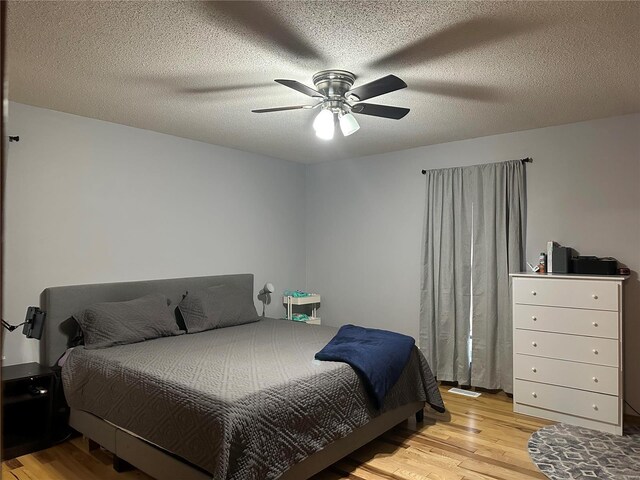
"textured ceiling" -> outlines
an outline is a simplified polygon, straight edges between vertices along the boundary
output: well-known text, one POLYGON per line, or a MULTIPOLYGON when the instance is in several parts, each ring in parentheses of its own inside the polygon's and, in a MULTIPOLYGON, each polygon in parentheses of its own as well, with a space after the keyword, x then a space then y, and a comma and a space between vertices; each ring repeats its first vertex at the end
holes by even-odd
POLYGON ((640 111, 640 2, 301 2, 10 2, 8 24, 9 96, 10 100, 301 162, 311 162, 368 155, 457 140, 640 111), (412 108, 406 118, 398 121, 358 115, 362 130, 345 139, 338 135, 330 143, 316 138, 310 125, 317 111, 302 110, 253 115, 249 109, 313 103, 313 99, 273 82, 274 78, 290 78, 312 86, 311 74, 326 68, 348 69, 357 75, 356 86, 393 72, 408 83, 406 89, 375 98, 371 102, 412 108))

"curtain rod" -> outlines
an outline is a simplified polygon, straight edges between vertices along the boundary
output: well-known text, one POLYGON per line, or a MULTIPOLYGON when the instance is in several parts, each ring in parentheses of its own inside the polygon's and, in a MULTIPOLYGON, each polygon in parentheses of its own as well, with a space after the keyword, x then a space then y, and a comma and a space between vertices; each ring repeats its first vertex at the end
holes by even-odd
MULTIPOLYGON (((521 162, 526 163, 533 163, 533 159, 530 157, 526 157, 528 158, 519 159, 521 162)), ((424 176, 429 170, 423 169, 422 171, 421 171, 424 176)), ((446 167, 444 168, 449 168, 447 167, 446 167)), ((432 169, 431 169, 430 170, 434 170, 432 169)))

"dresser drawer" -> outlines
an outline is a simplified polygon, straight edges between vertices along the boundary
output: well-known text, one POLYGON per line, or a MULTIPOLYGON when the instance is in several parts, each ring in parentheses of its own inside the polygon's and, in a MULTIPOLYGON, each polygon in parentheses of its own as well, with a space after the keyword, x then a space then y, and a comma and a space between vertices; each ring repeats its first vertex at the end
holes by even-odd
POLYGON ((618 318, 618 313, 613 311, 580 309, 532 305, 516 304, 514 308, 514 328, 527 329, 608 338, 619 339, 618 318))
POLYGON ((514 352, 523 354, 596 364, 615 367, 619 365, 618 340, 581 336, 577 336, 555 333, 516 329, 514 333, 514 352))
POLYGON ((602 366, 519 354, 516 354, 514 360, 514 378, 574 388, 612 395, 619 395, 619 370, 615 367, 602 366))
POLYGON ((513 285, 513 302, 519 304, 526 304, 567 307, 618 311, 619 306, 618 297, 618 287, 617 282, 592 280, 555 279, 546 277, 538 278, 514 278, 513 285))
POLYGON ((619 423, 619 397, 583 391, 564 387, 556 386, 516 379, 514 385, 514 400, 518 403, 555 411, 614 424, 619 423))

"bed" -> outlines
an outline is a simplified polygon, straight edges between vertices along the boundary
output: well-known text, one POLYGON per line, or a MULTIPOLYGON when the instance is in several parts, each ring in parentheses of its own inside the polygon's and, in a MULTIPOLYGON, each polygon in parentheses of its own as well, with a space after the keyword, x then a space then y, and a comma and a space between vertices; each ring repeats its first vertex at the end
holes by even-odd
MULTIPOLYGON (((350 366, 340 363, 315 361, 312 357, 337 333, 335 328, 303 324, 285 320, 266 318, 254 323, 94 350, 78 347, 69 353, 62 368, 64 391, 70 410, 70 426, 114 454, 116 462, 126 461, 157 479, 301 479, 308 478, 422 409, 426 402, 439 409, 443 407, 436 383, 423 356, 415 348, 399 380, 389 393, 381 410, 374 408, 360 379, 350 366)), ((69 339, 75 331, 75 321, 69 317, 81 309, 97 302, 130 300, 147 294, 161 292, 176 305, 186 290, 230 283, 253 294, 253 274, 232 275, 48 288, 44 291, 42 302, 48 316, 42 344, 44 359, 52 365, 67 348, 69 339)))

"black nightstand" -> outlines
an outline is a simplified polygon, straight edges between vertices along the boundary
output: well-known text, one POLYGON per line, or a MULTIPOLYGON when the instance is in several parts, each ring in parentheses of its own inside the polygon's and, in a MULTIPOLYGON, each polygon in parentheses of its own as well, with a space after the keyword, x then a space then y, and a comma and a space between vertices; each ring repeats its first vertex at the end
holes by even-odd
POLYGON ((13 458, 48 447, 51 443, 54 378, 54 372, 49 368, 36 363, 27 363, 2 367, 2 381, 3 395, 2 399, 3 419, 3 427, 2 456, 3 460, 13 458), (34 387, 42 392, 34 392, 34 387))

